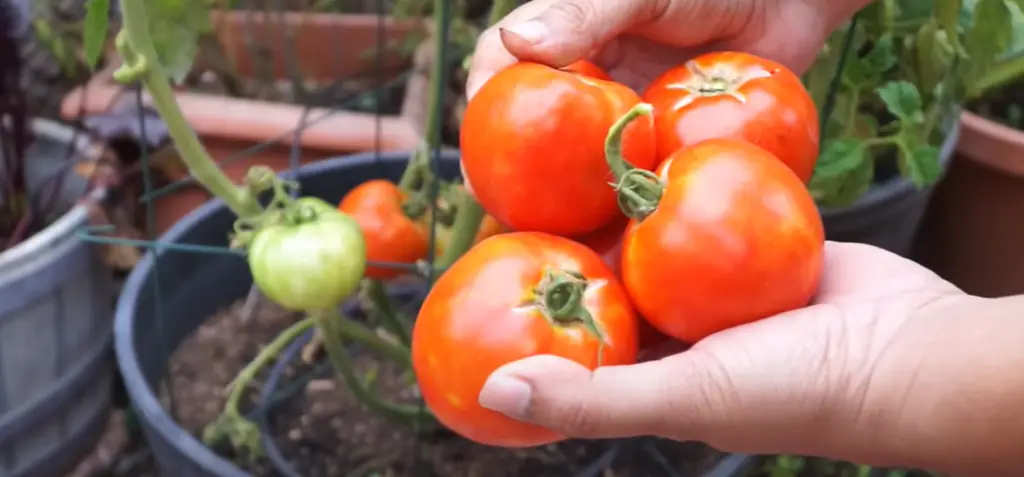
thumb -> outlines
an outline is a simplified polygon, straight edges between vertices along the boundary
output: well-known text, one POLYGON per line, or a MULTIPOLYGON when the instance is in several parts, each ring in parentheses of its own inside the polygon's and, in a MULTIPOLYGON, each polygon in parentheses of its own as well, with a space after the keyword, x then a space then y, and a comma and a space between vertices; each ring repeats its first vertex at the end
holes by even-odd
POLYGON ((687 354, 683 353, 659 360, 634 365, 601 367, 592 371, 572 361, 551 355, 534 356, 501 367, 492 374, 481 391, 479 401, 482 406, 513 418, 546 427, 567 437, 606 438, 642 435, 656 435, 690 440, 701 433, 702 421, 713 418, 713 408, 718 406, 709 401, 707 380, 713 373, 699 372, 689 364, 687 354), (686 431, 687 436, 679 436, 680 429, 686 431))
POLYGON ((557 67, 562 67, 581 59, 587 59, 592 52, 627 30, 655 20, 667 9, 668 0, 630 1, 585 0, 553 0, 535 16, 524 21, 511 23, 499 29, 501 40, 505 47, 512 55, 521 60, 534 61, 557 67))

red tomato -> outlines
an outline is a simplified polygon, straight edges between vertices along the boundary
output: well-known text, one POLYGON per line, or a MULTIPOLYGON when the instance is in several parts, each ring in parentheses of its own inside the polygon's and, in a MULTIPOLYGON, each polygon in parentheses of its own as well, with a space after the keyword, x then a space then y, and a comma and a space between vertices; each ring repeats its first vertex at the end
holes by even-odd
MULTIPOLYGON (((564 236, 578 236, 595 230, 611 222, 619 213, 614 192, 606 185, 613 179, 604 156, 604 139, 613 123, 641 99, 626 86, 528 62, 520 62, 501 71, 486 82, 467 105, 461 130, 461 146, 463 171, 480 203, 488 213, 513 230, 546 232, 564 236)), ((650 119, 631 123, 625 132, 624 149, 626 158, 638 168, 653 170, 656 166, 654 137, 650 119)))
POLYGON ((618 365, 634 363, 637 352, 637 318, 621 285, 599 256, 585 246, 565 238, 534 232, 514 232, 489 237, 470 250, 440 277, 424 301, 416 321, 412 339, 413 365, 424 400, 441 423, 460 435, 482 444, 509 447, 535 446, 559 440, 563 437, 548 429, 515 420, 480 406, 477 400, 483 385, 491 373, 505 364, 535 355, 550 354, 567 358, 593 369, 600 365, 618 365), (573 313, 563 313, 574 304, 563 300, 573 295, 582 296, 581 303, 603 335, 604 343, 585 325, 578 308, 573 313))
POLYGON ((640 221, 630 221, 623 243, 622 279, 638 312, 662 333, 690 344, 719 331, 807 305, 818 286, 823 262, 824 230, 816 205, 800 179, 768 152, 748 143, 731 139, 712 139, 678 151, 659 167, 658 174, 665 188, 655 210, 640 221))
POLYGON ((585 235, 577 239, 578 242, 586 245, 600 255, 603 260, 616 275, 619 276, 621 267, 621 259, 622 239, 629 221, 628 217, 620 214, 613 222, 595 231, 585 235))
POLYGON ((728 138, 741 139, 762 147, 787 165, 806 183, 810 180, 819 154, 819 125, 817 111, 811 97, 795 74, 780 64, 745 53, 735 52, 722 52, 702 55, 666 72, 649 86, 643 99, 654 106, 659 158, 664 158, 680 148, 713 138, 728 138))
POLYGON ((589 61, 581 60, 568 65, 562 69, 602 80, 611 81, 610 76, 602 69, 589 61))
MULTIPOLYGON (((627 217, 621 216, 607 226, 577 239, 579 243, 586 245, 599 254, 616 276, 621 277, 622 240, 629 221, 627 217)), ((644 320, 640 320, 638 331, 640 350, 648 350, 665 342, 670 339, 644 320)))
MULTIPOLYGON (((345 195, 338 208, 355 219, 360 226, 365 237, 368 261, 412 264, 426 257, 429 247, 429 232, 423 224, 406 216, 402 208, 404 193, 394 184, 385 180, 372 180, 361 184, 345 195)), ((366 277, 382 279, 392 278, 404 274, 403 270, 369 266, 366 270, 366 277)))

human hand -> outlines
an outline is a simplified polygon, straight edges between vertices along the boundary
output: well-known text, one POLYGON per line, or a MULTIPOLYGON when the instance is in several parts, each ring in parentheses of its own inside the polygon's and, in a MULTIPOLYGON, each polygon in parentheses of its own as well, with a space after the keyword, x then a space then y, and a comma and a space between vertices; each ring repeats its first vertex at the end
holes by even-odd
POLYGON ((710 50, 739 50, 772 59, 800 73, 810 66, 828 35, 857 10, 867 4, 868 0, 534 0, 519 7, 481 35, 472 58, 466 90, 470 98, 492 74, 519 60, 535 61, 560 68, 581 59, 589 59, 606 69, 613 78, 639 91, 660 74, 697 54, 710 50))
POLYGON ((908 418, 907 407, 918 404, 905 399, 917 371, 913 366, 935 347, 919 345, 934 336, 921 333, 942 325, 930 311, 963 300, 973 299, 927 270, 906 259, 868 245, 828 242, 823 280, 811 306, 711 335, 686 351, 657 360, 629 366, 606 367, 591 371, 573 362, 552 356, 537 356, 506 365, 493 373, 479 396, 481 405, 512 417, 551 428, 568 437, 603 438, 648 435, 706 442, 717 448, 733 452, 832 456, 869 464, 886 458, 877 454, 878 436, 891 426, 908 418))

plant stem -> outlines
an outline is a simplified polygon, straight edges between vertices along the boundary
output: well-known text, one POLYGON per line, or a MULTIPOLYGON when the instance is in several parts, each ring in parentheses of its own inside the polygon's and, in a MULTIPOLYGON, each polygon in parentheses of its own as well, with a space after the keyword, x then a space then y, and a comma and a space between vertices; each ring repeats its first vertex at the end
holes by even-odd
POLYGON ((238 405, 248 385, 256 376, 262 368, 268 365, 270 361, 280 354, 282 350, 304 332, 312 327, 316 323, 312 318, 306 317, 283 331, 270 343, 266 345, 248 365, 233 379, 231 385, 231 392, 225 404, 225 414, 236 416, 239 415, 238 405))
POLYGON ((494 0, 491 11, 490 10, 488 21, 488 26, 492 26, 494 25, 509 13, 516 8, 517 4, 516 0, 494 0))
POLYGON ((383 325, 398 338, 401 343, 407 347, 411 345, 411 334, 408 326, 391 304, 390 299, 387 294, 384 285, 380 280, 372 279, 367 279, 365 287, 365 291, 367 299, 379 314, 383 325))
POLYGON ((969 87, 965 101, 973 100, 983 96, 987 93, 993 90, 998 89, 1024 76, 1024 55, 1015 55, 1013 58, 997 63, 987 70, 988 71, 969 87))
POLYGON ((483 208, 470 194, 463 189, 461 195, 454 223, 452 227, 452 234, 447 247, 437 262, 435 266, 445 269, 449 267, 460 257, 474 245, 482 221, 485 215, 483 208))
POLYGON ((127 62, 132 62, 144 68, 137 73, 152 98, 154 106, 161 116, 174 143, 190 172, 205 188, 218 197, 240 218, 259 214, 262 210, 255 197, 247 190, 237 186, 220 170, 185 119, 168 81, 168 76, 159 61, 149 30, 145 0, 121 0, 123 30, 128 48, 137 58, 123 58, 127 62))
POLYGON ((660 201, 664 188, 664 184, 653 172, 637 168, 627 161, 622 152, 623 134, 630 124, 641 117, 646 117, 649 121, 653 112, 653 107, 646 103, 639 103, 614 123, 610 129, 605 141, 605 154, 607 163, 615 179, 613 186, 619 197, 619 205, 625 215, 636 220, 641 220, 654 211, 660 201))
POLYGON ((341 380, 353 393, 360 402, 368 408, 385 416, 408 425, 417 430, 421 422, 421 415, 425 417, 432 417, 426 412, 421 412, 419 407, 393 403, 380 398, 371 390, 367 384, 357 376, 354 366, 344 347, 342 324, 351 320, 341 315, 335 308, 313 314, 322 332, 323 344, 332 365, 341 380))

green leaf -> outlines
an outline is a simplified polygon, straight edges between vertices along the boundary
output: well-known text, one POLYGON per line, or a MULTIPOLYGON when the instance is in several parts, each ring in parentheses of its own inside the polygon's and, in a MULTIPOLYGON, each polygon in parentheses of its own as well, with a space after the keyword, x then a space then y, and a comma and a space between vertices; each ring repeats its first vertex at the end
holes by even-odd
POLYGON ((947 32, 943 30, 934 22, 927 22, 921 27, 916 36, 916 53, 919 91, 932 91, 950 72, 954 57, 954 48, 948 39, 947 32))
POLYGON ((811 194, 819 204, 830 206, 845 206, 855 201, 870 187, 874 174, 874 165, 864 144, 856 139, 842 139, 828 143, 821 155, 809 186, 811 194))
POLYGON ((962 0, 935 0, 935 16, 937 17, 939 26, 951 35, 957 34, 959 31, 958 27, 960 19, 961 9, 963 4, 962 0))
POLYGON ((871 50, 865 55, 850 62, 846 72, 847 79, 854 83, 859 85, 865 82, 878 79, 898 63, 898 59, 895 53, 892 35, 885 34, 875 40, 871 50))
POLYGON ((978 0, 973 12, 973 21, 965 39, 965 46, 972 63, 972 68, 979 69, 993 62, 1008 49, 1013 33, 1011 11, 1004 0, 978 0))
POLYGON ((899 81, 891 81, 884 84, 876 90, 879 96, 885 104, 889 112, 904 122, 918 124, 925 122, 922 110, 922 100, 918 89, 911 82, 901 80, 899 81))
POLYGON ((209 33, 213 29, 207 0, 146 0, 146 5, 151 37, 158 56, 158 61, 173 82, 180 83, 190 71, 198 52, 198 41, 201 35, 209 33))
POLYGON ((109 19, 109 0, 88 0, 86 7, 86 14, 83 26, 83 47, 85 59, 88 66, 94 69, 98 64, 107 40, 107 35, 109 19))
MULTIPOLYGON (((904 153, 900 153, 900 168, 909 179, 913 182, 916 187, 921 188, 925 187, 934 183, 940 178, 942 170, 939 160, 939 156, 940 152, 938 148, 931 146, 921 146, 911 151, 909 156, 904 153)), ((902 147, 900 151, 906 151, 902 147)))

